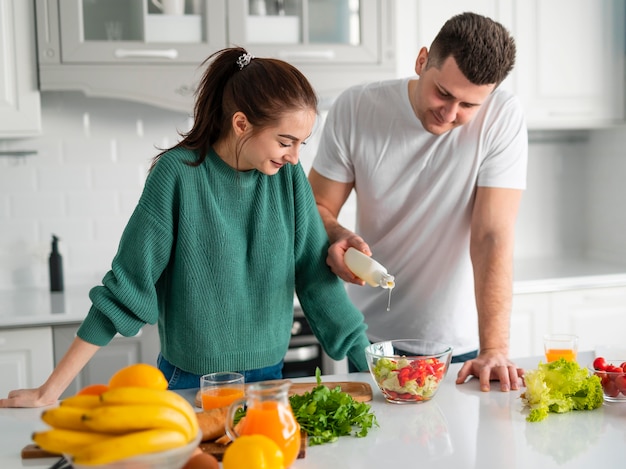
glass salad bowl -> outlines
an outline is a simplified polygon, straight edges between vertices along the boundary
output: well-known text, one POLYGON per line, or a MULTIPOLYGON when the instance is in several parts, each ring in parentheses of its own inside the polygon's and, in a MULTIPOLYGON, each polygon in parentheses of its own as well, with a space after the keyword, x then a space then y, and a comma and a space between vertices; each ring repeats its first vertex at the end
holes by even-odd
POLYGON ((427 401, 434 397, 440 384, 447 372, 452 356, 452 347, 442 343, 417 339, 405 339, 379 342, 369 345, 365 350, 366 356, 371 374, 387 401, 398 404, 415 403, 427 401))

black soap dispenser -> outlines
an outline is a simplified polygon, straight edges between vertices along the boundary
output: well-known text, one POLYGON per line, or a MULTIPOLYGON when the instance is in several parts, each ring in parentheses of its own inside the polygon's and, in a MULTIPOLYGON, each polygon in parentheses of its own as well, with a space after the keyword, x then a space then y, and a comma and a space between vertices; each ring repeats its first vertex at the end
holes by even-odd
POLYGON ((56 235, 52 235, 52 239, 51 252, 49 258, 49 266, 50 288, 50 292, 61 292, 64 290, 62 257, 58 250, 58 243, 59 239, 56 235))

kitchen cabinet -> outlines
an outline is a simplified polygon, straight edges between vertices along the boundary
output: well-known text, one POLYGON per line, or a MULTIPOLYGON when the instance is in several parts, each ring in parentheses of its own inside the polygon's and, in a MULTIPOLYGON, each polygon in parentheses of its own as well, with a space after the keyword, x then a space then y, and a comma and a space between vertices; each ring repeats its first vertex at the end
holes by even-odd
POLYGON ((511 31, 516 40, 517 54, 514 70, 501 86, 515 93, 523 104, 529 129, 561 129, 601 127, 624 121, 624 64, 625 8, 623 0, 601 0, 594 2, 586 0, 552 0, 548 2, 537 0, 452 0, 444 3, 420 0, 417 15, 419 45, 429 45, 444 21, 453 15, 466 11, 473 11, 490 17, 500 22, 511 31))
POLYGON ((579 350, 594 350, 600 346, 618 346, 623 344, 623 332, 626 328, 626 286, 599 286, 560 291, 514 294, 511 321, 510 356, 543 355, 543 336, 548 333, 569 333, 579 335, 579 350))
POLYGON ((39 134, 41 130, 41 113, 40 98, 37 81, 36 51, 34 23, 34 8, 32 2, 20 0, 0 0, 0 120, 2 124, 0 128, 0 138, 25 137, 39 134))
POLYGON ((530 294, 520 294, 514 295, 511 315, 510 338, 510 356, 514 358, 532 355, 539 355, 543 354, 543 335, 549 332, 550 293, 532 293, 530 294))
POLYGON ((0 377, 0 397, 6 397, 11 390, 36 387, 42 384, 53 370, 52 347, 52 332, 50 327, 34 327, 30 328, 0 330, 0 377))
POLYGON ((193 108, 193 94, 202 72, 199 66, 204 59, 214 51, 226 46, 225 5, 223 0, 195 2, 190 14, 176 16, 158 14, 149 0, 36 0, 39 78, 41 90, 79 90, 88 95, 132 100, 190 113, 193 108), (185 23, 189 19, 194 26, 185 23))
POLYGON ((552 0, 548 2, 537 0, 517 0, 515 4, 513 27, 520 51, 516 67, 516 92, 524 104, 530 128, 568 128, 605 126, 624 120, 624 69, 625 5, 623 0, 603 0, 591 2, 587 0, 552 0))
MULTIPOLYGON (((74 394, 86 385, 100 383, 107 383, 114 372, 122 368, 135 363, 147 363, 155 366, 160 347, 157 325, 145 325, 136 336, 132 337, 115 336, 109 344, 99 350, 64 392, 61 397, 66 397, 74 394)), ((54 344, 54 361, 56 366, 66 352, 74 339, 79 325, 60 325, 52 327, 54 344)))
POLYGON ((241 45, 257 56, 281 58, 299 67, 311 79, 319 94, 327 94, 331 90, 338 92, 353 83, 362 81, 367 72, 368 79, 392 77, 395 68, 393 29, 394 2, 379 0, 286 0, 277 2, 261 0, 187 0, 184 15, 163 15, 150 0, 36 0, 40 82, 41 90, 80 90, 90 95, 134 100, 162 107, 189 112, 193 105, 193 94, 203 71, 202 62, 212 53, 230 45, 241 45))
POLYGON ((393 78, 395 69, 395 42, 393 38, 394 30, 395 1, 383 0, 338 1, 334 0, 287 0, 283 1, 229 0, 228 5, 229 43, 242 45, 258 56, 276 57, 292 63, 305 73, 322 96, 334 96, 355 83, 393 78), (260 10, 256 7, 259 3, 266 6, 260 10))

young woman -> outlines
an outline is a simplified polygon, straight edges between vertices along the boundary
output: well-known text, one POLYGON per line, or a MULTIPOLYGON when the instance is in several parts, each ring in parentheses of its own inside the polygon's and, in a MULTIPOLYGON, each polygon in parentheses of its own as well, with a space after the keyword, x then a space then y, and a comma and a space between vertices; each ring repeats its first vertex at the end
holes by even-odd
POLYGON ((170 389, 198 387, 200 375, 218 371, 243 371, 247 382, 281 377, 282 361, 288 347, 293 316, 293 297, 295 289, 305 314, 324 350, 336 360, 347 356, 360 370, 367 370, 364 349, 368 343, 362 314, 350 303, 341 280, 333 274, 325 263, 328 239, 306 177, 298 161, 299 150, 310 135, 316 118, 317 98, 309 82, 296 68, 280 60, 254 57, 241 48, 228 48, 213 55, 197 91, 194 125, 178 144, 154 158, 141 198, 124 231, 110 271, 104 277, 103 284, 90 290, 91 308, 70 348, 46 382, 37 389, 11 391, 0 406, 39 406, 54 403, 95 352, 118 334, 134 336, 144 325, 158 323, 161 347, 158 365, 168 379, 170 389))

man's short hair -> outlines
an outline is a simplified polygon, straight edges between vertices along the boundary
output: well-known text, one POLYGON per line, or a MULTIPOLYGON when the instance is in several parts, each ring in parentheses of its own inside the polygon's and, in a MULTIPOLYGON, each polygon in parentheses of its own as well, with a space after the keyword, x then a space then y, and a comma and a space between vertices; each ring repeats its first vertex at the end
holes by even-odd
POLYGON ((469 12, 465 12, 451 18, 444 24, 431 45, 426 69, 433 67, 439 69, 445 60, 450 56, 454 58, 460 70, 469 81, 476 85, 494 84, 499 85, 514 67, 516 51, 515 41, 503 25, 487 17, 469 12))

